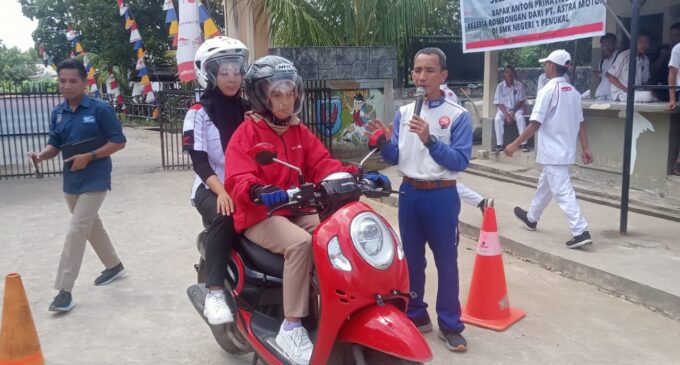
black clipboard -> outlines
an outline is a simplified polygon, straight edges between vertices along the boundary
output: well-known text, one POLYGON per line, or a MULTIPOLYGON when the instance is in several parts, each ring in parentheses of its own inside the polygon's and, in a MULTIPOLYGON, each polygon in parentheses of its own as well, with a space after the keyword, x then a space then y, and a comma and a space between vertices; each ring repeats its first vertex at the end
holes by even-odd
POLYGON ((106 139, 102 137, 94 137, 75 142, 63 144, 61 145, 62 157, 63 159, 67 159, 75 155, 88 153, 94 151, 107 143, 106 139))

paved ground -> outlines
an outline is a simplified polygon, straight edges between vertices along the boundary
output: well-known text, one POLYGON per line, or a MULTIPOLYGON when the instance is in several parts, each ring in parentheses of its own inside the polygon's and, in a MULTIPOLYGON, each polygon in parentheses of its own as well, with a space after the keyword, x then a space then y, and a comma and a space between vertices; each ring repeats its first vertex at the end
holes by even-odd
MULTIPOLYGON (((0 274, 18 271, 22 275, 46 359, 49 364, 249 364, 249 358, 233 358, 223 353, 213 341, 209 331, 186 298, 185 290, 195 277, 192 265, 197 255, 193 241, 201 226, 199 216, 188 201, 192 172, 158 172, 159 144, 156 133, 126 129, 129 140, 128 147, 114 159, 114 185, 100 213, 130 273, 127 277, 107 287, 93 287, 92 282, 102 268, 92 250, 88 249, 74 293, 78 306, 67 315, 53 315, 46 310, 55 293, 52 286, 68 220, 67 208, 61 196, 61 181, 57 179, 0 181, 0 274)), ((680 323, 647 309, 600 292, 595 287, 560 276, 537 265, 506 256, 505 265, 511 305, 524 309, 528 316, 502 334, 469 326, 466 333, 471 349, 463 355, 449 353, 433 334, 427 336, 435 355, 434 364, 467 363, 566 363, 675 364, 680 357, 677 341, 680 336, 680 323)), ((474 257, 474 242, 463 239, 460 250, 462 301, 466 298, 474 257)), ((436 276, 433 264, 428 269, 428 299, 433 302, 436 276)), ((379 203, 372 204, 392 222, 396 222, 396 209, 379 203)), ((464 214, 480 214, 469 207, 464 207, 464 214)))

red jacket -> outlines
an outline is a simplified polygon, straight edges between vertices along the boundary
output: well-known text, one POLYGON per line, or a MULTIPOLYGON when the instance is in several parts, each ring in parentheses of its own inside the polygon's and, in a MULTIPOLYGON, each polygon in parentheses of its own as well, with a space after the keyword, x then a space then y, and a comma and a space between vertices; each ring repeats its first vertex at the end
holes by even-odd
MULTIPOLYGON (((272 185, 285 189, 300 185, 296 171, 277 163, 262 166, 257 164, 248 154, 249 149, 261 142, 268 142, 275 146, 277 153, 277 158, 300 168, 308 182, 318 183, 333 172, 343 172, 358 173, 356 166, 343 166, 341 162, 333 158, 325 147, 309 129, 301 123, 290 125, 282 135, 278 135, 259 115, 248 113, 245 119, 232 136, 226 150, 225 161, 226 166, 225 187, 235 204, 234 221, 235 229, 240 232, 267 218, 267 210, 265 206, 252 202, 249 191, 253 185, 272 185)), ((282 209, 273 214, 287 216, 292 214, 290 210, 282 209)))

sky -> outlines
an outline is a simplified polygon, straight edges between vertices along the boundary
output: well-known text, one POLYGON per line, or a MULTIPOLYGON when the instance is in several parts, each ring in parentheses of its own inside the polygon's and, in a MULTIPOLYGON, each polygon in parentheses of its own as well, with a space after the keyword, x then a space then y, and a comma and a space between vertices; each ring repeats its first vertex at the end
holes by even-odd
POLYGON ((0 0, 0 39, 7 48, 17 47, 23 51, 28 49, 34 47, 34 42, 32 38, 32 32, 36 29, 38 22, 29 19, 23 16, 19 2, 16 0, 0 0))

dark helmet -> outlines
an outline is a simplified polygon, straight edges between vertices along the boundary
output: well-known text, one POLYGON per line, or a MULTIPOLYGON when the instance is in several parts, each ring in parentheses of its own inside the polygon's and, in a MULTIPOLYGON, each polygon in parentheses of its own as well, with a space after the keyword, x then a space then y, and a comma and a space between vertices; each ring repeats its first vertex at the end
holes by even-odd
POLYGON ((292 62, 282 57, 269 55, 271 56, 265 56, 255 61, 248 70, 245 77, 245 84, 246 94, 255 112, 267 116, 273 117, 273 108, 269 100, 268 91, 282 84, 288 84, 296 90, 296 97, 293 112, 284 122, 287 122, 290 117, 301 112, 304 98, 304 90, 302 80, 292 62))

